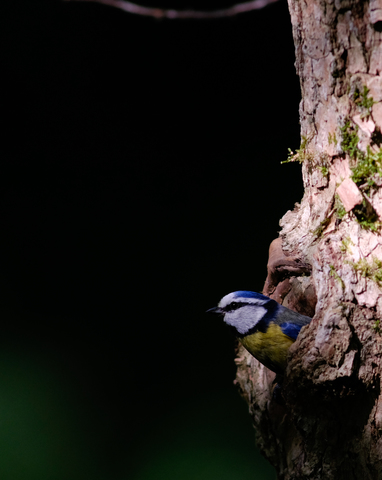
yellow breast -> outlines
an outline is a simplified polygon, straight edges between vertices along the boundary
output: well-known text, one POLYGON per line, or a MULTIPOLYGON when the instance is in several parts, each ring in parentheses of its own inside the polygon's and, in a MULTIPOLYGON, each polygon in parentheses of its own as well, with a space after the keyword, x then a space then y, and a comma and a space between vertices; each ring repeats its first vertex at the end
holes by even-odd
POLYGON ((286 367, 288 349, 294 340, 284 334, 279 326, 273 323, 270 323, 266 332, 262 332, 258 331, 250 335, 240 338, 240 340, 244 347, 257 359, 269 369, 277 373, 283 373, 286 367))

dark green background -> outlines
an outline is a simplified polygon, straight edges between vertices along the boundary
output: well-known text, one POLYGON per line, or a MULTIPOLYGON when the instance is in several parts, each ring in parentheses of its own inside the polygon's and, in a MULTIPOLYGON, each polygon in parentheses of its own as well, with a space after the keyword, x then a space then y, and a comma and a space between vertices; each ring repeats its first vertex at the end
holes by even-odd
MULTIPOLYGON (((3 123, 1 155, 0 322, 0 477, 5 480, 46 479, 160 480, 273 479, 275 474, 255 448, 254 434, 247 408, 234 387, 234 342, 224 324, 203 314, 225 294, 236 289, 262 290, 270 241, 278 235, 278 219, 302 197, 300 166, 279 164, 287 155, 287 148, 299 146, 298 102, 299 90, 289 16, 285 2, 230 19, 215 21, 155 21, 91 3, 13 0, 3 2, 0 11, 3 123)), ((171 7, 225 7, 229 2, 196 2, 166 4, 171 7)))

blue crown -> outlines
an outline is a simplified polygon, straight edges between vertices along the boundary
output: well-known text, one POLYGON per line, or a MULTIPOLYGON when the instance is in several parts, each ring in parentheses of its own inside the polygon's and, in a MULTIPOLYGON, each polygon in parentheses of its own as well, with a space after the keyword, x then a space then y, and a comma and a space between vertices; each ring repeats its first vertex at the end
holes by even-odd
POLYGON ((234 294, 235 298, 239 297, 246 298, 253 298, 258 299, 263 301, 270 300, 270 298, 266 296, 256 292, 248 291, 238 291, 234 292, 234 294))

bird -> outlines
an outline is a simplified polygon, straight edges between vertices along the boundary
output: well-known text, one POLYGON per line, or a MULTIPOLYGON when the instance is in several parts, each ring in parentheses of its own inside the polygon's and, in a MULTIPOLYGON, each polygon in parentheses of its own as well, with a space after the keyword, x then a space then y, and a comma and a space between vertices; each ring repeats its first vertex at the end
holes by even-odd
POLYGON ((260 293, 242 290, 230 293, 222 298, 217 307, 211 308, 206 312, 225 316, 223 321, 231 327, 235 335, 250 354, 266 367, 277 374, 283 376, 286 368, 289 347, 294 343, 302 327, 309 324, 312 319, 289 309, 283 306, 274 300, 260 293))

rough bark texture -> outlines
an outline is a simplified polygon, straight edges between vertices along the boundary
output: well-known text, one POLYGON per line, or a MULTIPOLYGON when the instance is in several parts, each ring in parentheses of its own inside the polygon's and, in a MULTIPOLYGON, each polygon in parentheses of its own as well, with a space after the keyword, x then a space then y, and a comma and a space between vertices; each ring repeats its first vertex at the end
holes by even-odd
POLYGON ((272 398, 272 383, 274 374, 261 365, 241 347, 238 352, 237 382, 249 405, 261 450, 276 468, 279 479, 371 480, 382 479, 382 397, 380 381, 382 366, 382 339, 379 321, 382 317, 382 240, 379 223, 382 216, 381 162, 382 90, 382 1, 328 0, 289 0, 296 54, 296 68, 301 81, 302 97, 300 108, 302 147, 296 157, 302 164, 305 193, 300 205, 282 217, 280 238, 272 243, 264 292, 290 308, 314 316, 311 324, 304 328, 291 348, 283 390, 285 404, 276 403, 272 398), (364 164, 363 171, 356 169, 364 164))

